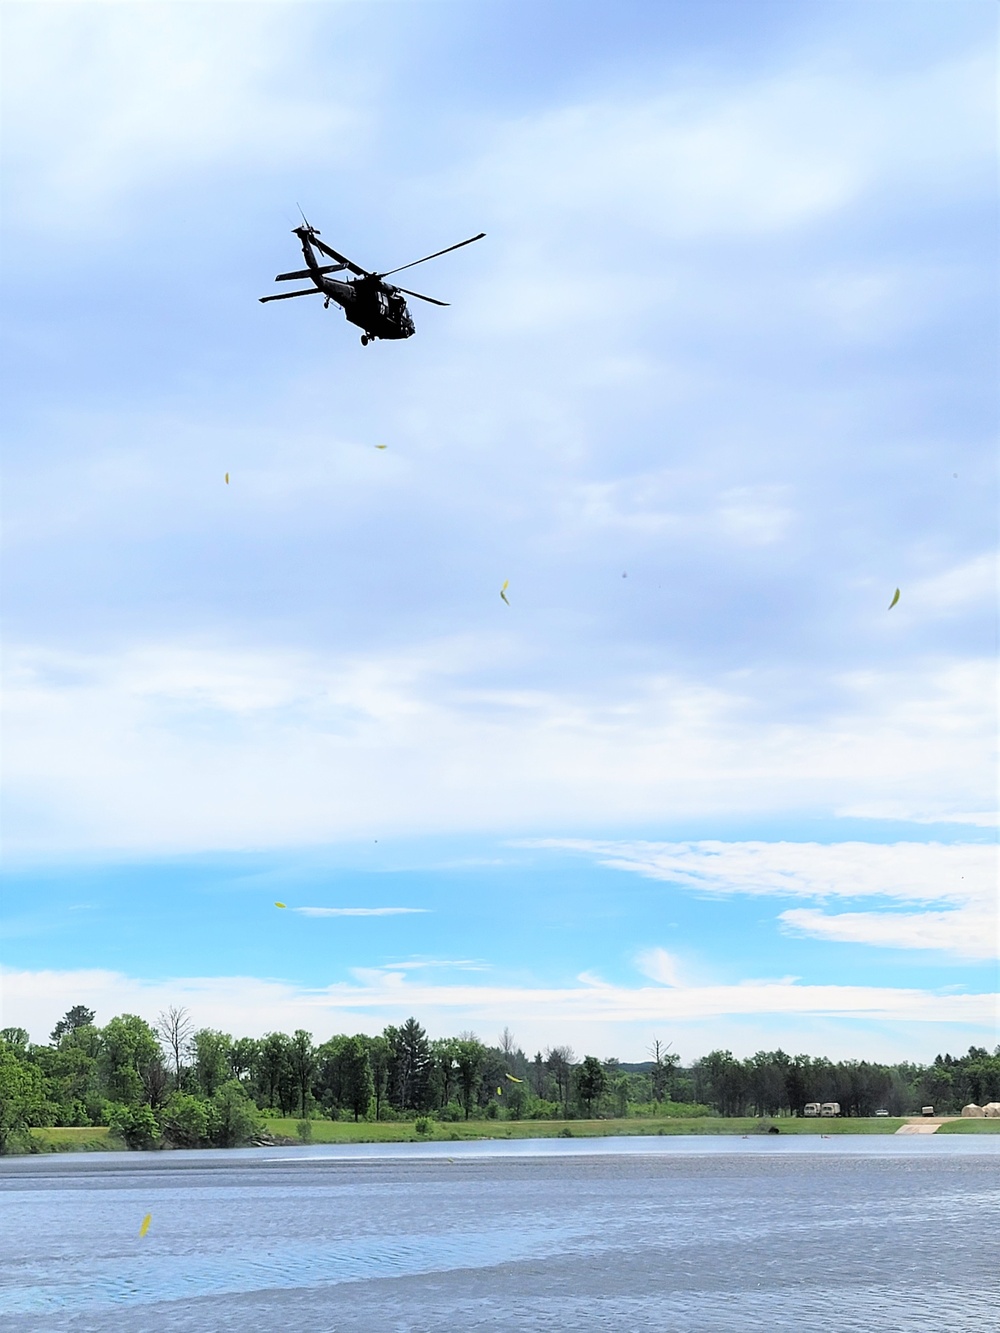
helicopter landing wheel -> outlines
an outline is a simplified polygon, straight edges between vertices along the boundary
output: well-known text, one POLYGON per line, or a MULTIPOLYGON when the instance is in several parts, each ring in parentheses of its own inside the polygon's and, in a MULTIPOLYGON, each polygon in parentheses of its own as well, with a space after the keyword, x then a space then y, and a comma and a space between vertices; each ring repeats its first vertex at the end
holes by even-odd
POLYGON ((362 346, 367 346, 369 342, 369 338, 367 334, 363 334, 360 341, 362 346))

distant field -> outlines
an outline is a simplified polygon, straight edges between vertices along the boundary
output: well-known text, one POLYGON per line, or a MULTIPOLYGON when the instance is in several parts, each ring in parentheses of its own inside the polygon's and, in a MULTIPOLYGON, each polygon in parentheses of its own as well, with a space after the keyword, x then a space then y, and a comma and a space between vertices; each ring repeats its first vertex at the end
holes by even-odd
POLYGON ((950 1121, 941 1125, 937 1132, 939 1134, 949 1133, 970 1134, 979 1134, 1000 1133, 1000 1119, 969 1118, 950 1121))
MULTIPOLYGON (((311 1120, 311 1141, 315 1143, 450 1141, 481 1139, 519 1139, 569 1137, 690 1135, 694 1134, 739 1135, 761 1132, 761 1122, 757 1117, 735 1118, 708 1117, 672 1118, 638 1119, 507 1121, 474 1120, 453 1123, 430 1121, 428 1133, 417 1135, 413 1122, 333 1122, 322 1120, 311 1120)), ((772 1120, 780 1133, 811 1134, 891 1134, 905 1122, 901 1118, 802 1119, 772 1120)), ((267 1119, 265 1128, 273 1135, 298 1141, 295 1119, 267 1119)))

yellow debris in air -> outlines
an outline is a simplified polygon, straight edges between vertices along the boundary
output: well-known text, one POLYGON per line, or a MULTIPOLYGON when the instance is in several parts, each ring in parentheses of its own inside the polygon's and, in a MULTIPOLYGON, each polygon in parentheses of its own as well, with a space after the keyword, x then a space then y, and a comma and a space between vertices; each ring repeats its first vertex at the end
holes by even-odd
POLYGON ((512 1082, 517 1083, 521 1083, 524 1081, 521 1079, 516 1077, 509 1073, 505 1074, 506 1079, 512 1082))
POLYGON ((274 905, 279 908, 285 909, 287 905, 282 902, 276 901, 274 905))
POLYGON ((378 444, 374 447, 379 450, 384 450, 388 447, 384 444, 378 444))
POLYGON ((895 590, 892 600, 889 605, 888 609, 892 609, 898 602, 900 598, 900 589, 897 587, 895 590))
POLYGON ((496 1090, 497 1096, 501 1096, 502 1094, 502 1089, 499 1085, 496 1090))
POLYGON ((505 603, 509 606, 510 604, 506 594, 506 590, 509 585, 509 580, 505 580, 500 591, 500 596, 505 603))
POLYGON ((151 1214, 146 1214, 141 1223, 139 1230, 139 1236, 144 1237, 148 1231, 151 1223, 151 1214))
POLYGON ((227 485, 229 484, 230 476, 229 472, 225 472, 225 482, 227 485))

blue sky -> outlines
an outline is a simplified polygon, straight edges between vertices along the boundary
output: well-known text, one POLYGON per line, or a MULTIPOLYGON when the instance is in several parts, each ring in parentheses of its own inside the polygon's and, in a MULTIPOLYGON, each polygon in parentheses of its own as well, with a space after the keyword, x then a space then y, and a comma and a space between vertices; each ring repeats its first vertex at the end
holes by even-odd
POLYGON ((435 1036, 471 1028, 490 1041, 506 1024, 524 1045, 640 1059, 656 1035, 691 1059, 715 1046, 915 1059, 998 1039, 996 990, 996 8, 976 4, 637 4, 523 4, 19 5, 4 11, 4 503, 3 1018, 41 1038, 71 1003, 153 1016, 171 1002, 230 1032, 375 1030, 413 1012, 435 1036), (411 302, 416 337, 361 349, 355 329, 320 303, 256 303, 297 260, 297 203, 333 246, 381 270, 485 230, 487 239, 408 276, 448 310, 411 302))

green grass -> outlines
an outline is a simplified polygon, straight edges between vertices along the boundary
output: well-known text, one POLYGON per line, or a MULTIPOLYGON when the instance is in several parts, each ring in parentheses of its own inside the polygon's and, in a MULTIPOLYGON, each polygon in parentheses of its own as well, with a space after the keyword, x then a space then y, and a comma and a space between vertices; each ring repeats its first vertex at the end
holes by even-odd
POLYGON ((967 1118, 947 1122, 940 1126, 936 1133, 980 1134, 1000 1133, 1000 1118, 967 1118))
MULTIPOLYGON (((649 1119, 559 1120, 430 1122, 429 1132, 417 1134, 413 1122, 355 1122, 311 1120, 312 1142, 333 1144, 450 1141, 491 1139, 512 1140, 560 1137, 646 1136, 703 1134, 718 1135, 742 1135, 760 1132, 761 1122, 757 1117, 734 1118, 707 1117, 649 1119)), ((905 1121, 894 1118, 861 1118, 827 1119, 782 1118, 765 1124, 774 1123, 782 1134, 893 1134, 905 1121)), ((298 1142, 295 1118, 269 1119, 265 1121, 266 1130, 274 1136, 298 1142)))
POLYGON ((108 1127, 80 1126, 71 1127, 45 1127, 31 1132, 31 1137, 41 1151, 98 1151, 121 1150, 125 1147, 119 1140, 111 1138, 108 1127))
MULTIPOLYGON (((763 1122, 757 1117, 668 1117, 591 1120, 553 1120, 440 1122, 430 1119, 428 1133, 417 1134, 413 1121, 385 1122, 310 1120, 311 1142, 319 1144, 442 1142, 494 1139, 507 1140, 564 1137, 695 1135, 699 1134, 740 1136, 761 1133, 761 1125, 775 1124, 781 1134, 841 1135, 848 1134, 892 1134, 906 1121, 901 1118, 781 1118, 763 1122)), ((42 1152, 122 1150, 123 1146, 106 1127, 78 1127, 47 1127, 32 1131, 32 1138, 42 1152)), ((1000 1120, 968 1119, 949 1122, 939 1127, 938 1133, 1000 1133, 1000 1120)), ((297 1118, 266 1118, 265 1128, 273 1137, 298 1144, 297 1118)))

